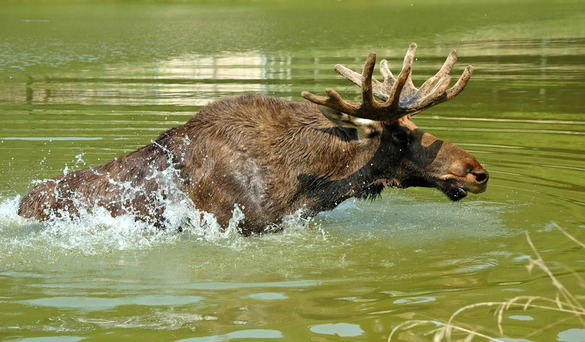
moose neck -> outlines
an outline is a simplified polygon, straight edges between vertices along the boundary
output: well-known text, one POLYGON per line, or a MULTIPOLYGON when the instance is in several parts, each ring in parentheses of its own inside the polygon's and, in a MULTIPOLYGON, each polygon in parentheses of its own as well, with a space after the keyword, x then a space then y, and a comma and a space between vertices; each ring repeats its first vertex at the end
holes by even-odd
POLYGON ((380 193, 384 187, 383 183, 377 181, 381 175, 377 171, 375 158, 380 147, 381 138, 377 137, 365 139, 359 139, 355 130, 336 127, 329 127, 325 129, 318 129, 311 144, 303 147, 307 149, 318 146, 312 155, 317 159, 306 165, 312 165, 312 170, 303 170, 297 176, 299 187, 299 191, 294 197, 299 207, 303 206, 305 210, 315 213, 324 210, 330 210, 345 200, 352 197, 365 198, 374 197, 380 193))

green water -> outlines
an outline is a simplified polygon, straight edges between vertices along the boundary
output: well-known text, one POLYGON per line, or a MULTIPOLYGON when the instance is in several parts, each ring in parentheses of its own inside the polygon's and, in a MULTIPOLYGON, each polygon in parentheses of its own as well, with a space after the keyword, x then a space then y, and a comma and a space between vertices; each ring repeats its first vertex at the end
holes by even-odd
MULTIPOLYGON (((530 274, 525 266, 534 255, 526 241, 526 231, 556 276, 583 304, 584 300, 585 252, 555 228, 558 224, 580 241, 585 241, 585 11, 582 0, 552 1, 285 1, 215 1, 147 3, 131 2, 0 2, 0 339, 10 341, 215 341, 238 340, 324 341, 386 341, 393 327, 412 318, 445 322, 457 309, 476 303, 507 300, 519 296, 541 296, 554 299, 557 293, 548 276, 535 268, 530 274), (386 190, 378 201, 350 201, 308 222, 293 218, 284 233, 248 238, 203 227, 182 233, 156 231, 127 220, 97 215, 77 222, 47 225, 26 222, 16 215, 17 200, 36 182, 70 170, 94 165, 147 144, 167 129, 181 124, 208 102, 221 97, 247 93, 261 93, 296 101, 304 90, 322 94, 325 88, 334 88, 347 97, 359 98, 358 89, 332 71, 337 62, 359 70, 371 50, 397 70, 410 42, 420 45, 414 71, 415 84, 433 75, 453 48, 460 52, 455 74, 471 63, 476 70, 466 90, 458 98, 416 116, 415 121, 422 128, 473 153, 491 175, 488 191, 453 204, 435 189, 386 190)), ((570 314, 535 308, 524 310, 516 308, 503 314, 504 336, 531 341, 585 341, 585 325, 570 314)), ((458 315, 460 325, 499 337, 494 308, 481 307, 458 315)), ((427 327, 402 330, 395 340, 432 340, 427 327)))

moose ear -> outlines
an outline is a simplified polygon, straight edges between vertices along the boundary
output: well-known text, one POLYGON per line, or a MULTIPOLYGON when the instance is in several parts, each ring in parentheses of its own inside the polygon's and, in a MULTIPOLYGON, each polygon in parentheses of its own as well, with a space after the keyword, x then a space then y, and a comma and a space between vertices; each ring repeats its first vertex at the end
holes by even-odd
POLYGON ((356 129, 358 133, 358 139, 371 138, 382 133, 382 126, 381 122, 362 118, 358 118, 348 114, 337 111, 331 108, 319 105, 319 109, 325 117, 340 127, 356 129))

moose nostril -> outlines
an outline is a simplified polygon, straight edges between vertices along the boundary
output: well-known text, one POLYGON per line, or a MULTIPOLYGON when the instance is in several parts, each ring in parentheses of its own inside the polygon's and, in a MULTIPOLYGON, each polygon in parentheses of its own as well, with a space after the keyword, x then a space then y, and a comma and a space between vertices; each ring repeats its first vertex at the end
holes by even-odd
POLYGON ((477 182, 482 184, 487 182, 489 178, 489 174, 484 170, 480 170, 482 171, 476 171, 470 172, 474 175, 477 182))

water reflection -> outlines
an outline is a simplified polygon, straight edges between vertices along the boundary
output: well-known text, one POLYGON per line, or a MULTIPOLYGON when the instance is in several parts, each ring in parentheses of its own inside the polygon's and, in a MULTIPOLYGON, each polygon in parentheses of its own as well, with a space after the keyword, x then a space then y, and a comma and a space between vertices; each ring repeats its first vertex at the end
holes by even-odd
POLYGON ((561 332, 558 334, 557 341, 564 342, 585 342, 585 329, 573 328, 574 329, 569 329, 561 332))
POLYGON ((280 339, 284 337, 282 333, 278 330, 264 329, 248 329, 246 330, 240 330, 232 332, 222 335, 217 335, 206 337, 199 337, 183 339, 178 340, 175 342, 214 342, 227 341, 235 339, 252 339, 256 340, 273 339, 280 339))
MULTIPOLYGON (((101 105, 151 105, 202 106, 215 98, 236 93, 270 93, 276 90, 287 92, 277 80, 290 80, 301 77, 329 80, 339 84, 347 84, 331 72, 333 64, 340 63, 359 68, 368 48, 356 48, 343 52, 348 55, 332 59, 327 55, 316 54, 304 63, 311 62, 313 70, 304 71, 290 55, 276 55, 254 50, 243 52, 208 55, 189 54, 141 65, 129 64, 107 65, 102 69, 83 70, 79 72, 38 75, 28 75, 25 80, 13 77, 13 82, 23 83, 23 88, 13 87, 3 88, 0 94, 0 101, 24 102, 30 105, 72 104, 101 105)), ((537 96, 545 100, 551 87, 568 84, 580 85, 578 81, 585 70, 585 65, 577 62, 585 53, 585 42, 579 39, 535 40, 518 40, 475 41, 458 44, 464 61, 472 61, 476 69, 475 79, 498 82, 491 92, 508 91, 512 88, 521 88, 525 91, 530 87, 535 87, 537 96), (569 70, 564 65, 572 65, 569 70)), ((420 50, 416 65, 415 81, 425 79, 441 65, 447 48, 432 49, 428 47, 420 50)), ((377 49, 379 58, 388 58, 392 68, 397 70, 401 63, 402 48, 397 47, 393 49, 377 49)), ((357 91, 350 86, 352 94, 357 91)))
POLYGON ((365 334, 364 330, 357 324, 343 323, 337 323, 333 324, 323 324, 311 326, 309 329, 311 332, 322 335, 331 335, 341 337, 357 337, 361 336, 365 334))
POLYGON ((34 306, 44 306, 60 308, 78 309, 82 311, 93 311, 110 310, 122 305, 168 306, 174 306, 189 305, 201 302, 205 298, 197 296, 184 296, 146 295, 144 296, 109 298, 101 297, 54 297, 40 298, 21 301, 21 303, 34 306))
POLYGON ((256 51, 220 55, 187 55, 146 65, 125 65, 108 66, 101 70, 87 70, 81 73, 76 73, 39 76, 28 76, 23 88, 10 88, 0 92, 0 101, 23 102, 29 105, 64 105, 69 104, 99 106, 106 105, 136 106, 141 105, 202 106, 210 101, 223 95, 238 93, 267 93, 267 80, 285 80, 291 78, 290 58, 276 57, 269 57, 256 51))

